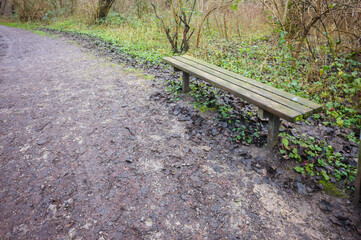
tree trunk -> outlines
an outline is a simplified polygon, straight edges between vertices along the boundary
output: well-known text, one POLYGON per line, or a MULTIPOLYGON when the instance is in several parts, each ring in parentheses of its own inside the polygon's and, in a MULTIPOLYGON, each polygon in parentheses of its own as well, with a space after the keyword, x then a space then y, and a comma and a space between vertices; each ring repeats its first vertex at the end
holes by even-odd
POLYGON ((73 15, 75 12, 77 8, 77 0, 71 0, 71 14, 73 15))
POLYGON ((5 9, 7 1, 8 0, 0 0, 0 15, 4 15, 5 13, 5 9))
POLYGON ((309 24, 306 25, 304 29, 298 45, 295 52, 294 57, 293 55, 294 59, 292 62, 292 65, 295 66, 296 64, 296 60, 298 59, 303 43, 311 29, 322 17, 323 15, 327 15, 330 11, 330 8, 327 9, 321 13, 317 16, 312 18, 312 19, 309 24))
POLYGON ((212 12, 218 9, 220 7, 215 7, 210 10, 208 10, 202 19, 200 24, 199 25, 197 33, 196 46, 196 48, 198 48, 200 43, 200 37, 202 29, 202 27, 204 23, 208 18, 212 12))
POLYGON ((110 9, 115 1, 116 0, 99 0, 99 3, 97 13, 96 19, 97 23, 100 19, 105 19, 107 16, 110 10, 110 9))

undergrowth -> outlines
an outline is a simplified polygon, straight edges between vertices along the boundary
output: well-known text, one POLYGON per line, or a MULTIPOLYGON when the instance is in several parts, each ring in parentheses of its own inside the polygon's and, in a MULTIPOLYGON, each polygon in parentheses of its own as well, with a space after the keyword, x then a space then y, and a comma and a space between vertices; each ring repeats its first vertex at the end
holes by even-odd
POLYGON ((287 133, 281 133, 280 136, 282 140, 279 148, 279 152, 285 160, 292 159, 300 164, 293 169, 297 172, 324 181, 334 183, 338 183, 338 187, 341 189, 350 190, 349 192, 353 192, 354 188, 353 184, 355 179, 357 168, 356 162, 351 162, 344 158, 340 152, 335 151, 333 147, 327 143, 324 139, 316 138, 303 134, 300 136, 294 136, 287 133), (351 166, 350 163, 354 163, 351 166))
MULTIPOLYGON (((203 59, 218 66, 283 90, 302 97, 307 98, 324 105, 324 110, 322 114, 317 115, 317 118, 326 125, 332 125, 349 128, 356 132, 361 131, 361 63, 352 59, 352 55, 346 55, 338 57, 332 63, 330 59, 325 59, 324 63, 314 62, 305 52, 296 63, 295 68, 291 63, 293 59, 286 46, 274 44, 268 35, 263 37, 255 39, 251 39, 240 42, 229 42, 219 41, 209 45, 206 49, 196 49, 193 53, 195 57, 203 59)), ((357 138, 351 138, 350 140, 357 142, 357 138)))

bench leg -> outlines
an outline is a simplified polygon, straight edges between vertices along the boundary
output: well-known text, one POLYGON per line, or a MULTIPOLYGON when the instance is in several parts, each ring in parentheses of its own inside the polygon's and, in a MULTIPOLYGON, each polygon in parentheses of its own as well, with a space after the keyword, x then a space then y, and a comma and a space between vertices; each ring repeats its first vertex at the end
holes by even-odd
POLYGON ((263 122, 264 121, 269 118, 270 115, 271 114, 266 111, 260 108, 258 108, 258 114, 259 120, 260 118, 263 122))
POLYGON ((272 114, 269 114, 268 133, 267 142, 267 146, 268 150, 272 150, 278 142, 278 138, 280 123, 280 119, 279 117, 272 114))
POLYGON ((188 73, 183 71, 182 80, 182 87, 183 93, 188 93, 190 91, 189 82, 189 75, 188 73))

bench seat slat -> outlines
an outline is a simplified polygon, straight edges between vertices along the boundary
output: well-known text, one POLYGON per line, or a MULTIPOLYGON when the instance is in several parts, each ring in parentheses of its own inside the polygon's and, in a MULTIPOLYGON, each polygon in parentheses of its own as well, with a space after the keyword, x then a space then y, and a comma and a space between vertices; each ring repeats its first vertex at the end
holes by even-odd
POLYGON ((306 99, 292 94, 279 89, 273 87, 259 82, 254 80, 235 73, 218 67, 201 60, 195 58, 187 55, 182 55, 175 58, 180 58, 187 59, 219 72, 221 73, 237 79, 241 81, 245 82, 263 89, 267 91, 273 92, 273 93, 303 105, 307 107, 312 109, 312 113, 311 111, 310 114, 320 111, 322 107, 322 105, 318 104, 306 99), (297 99, 297 101, 295 101, 295 96, 297 99))
POLYGON ((247 82, 236 80, 233 78, 223 73, 210 68, 208 68, 196 62, 183 58, 178 58, 176 59, 186 64, 192 65, 198 69, 209 73, 220 78, 221 78, 230 83, 238 86, 248 90, 252 92, 263 96, 269 99, 269 100, 277 102, 298 112, 301 114, 305 115, 306 118, 308 116, 313 109, 312 109, 297 102, 281 96, 274 93, 266 90, 257 86, 251 84, 247 82))
POLYGON ((193 66, 184 63, 174 58, 167 57, 163 59, 177 68, 181 70, 189 73, 194 76, 211 83, 215 86, 225 90, 245 100, 258 106, 259 107, 284 119, 291 122, 295 122, 296 119, 301 113, 283 105, 258 94, 252 92, 239 86, 230 83, 223 79, 213 75, 200 70, 193 66))

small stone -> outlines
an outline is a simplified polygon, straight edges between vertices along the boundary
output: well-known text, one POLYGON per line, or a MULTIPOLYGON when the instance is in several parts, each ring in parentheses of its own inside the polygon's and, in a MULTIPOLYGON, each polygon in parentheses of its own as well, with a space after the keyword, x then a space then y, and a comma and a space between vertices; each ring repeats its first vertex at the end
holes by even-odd
POLYGON ((21 224, 19 227, 19 231, 23 232, 21 233, 25 235, 28 231, 28 228, 26 224, 21 224))
POLYGON ((48 142, 46 141, 48 140, 44 139, 37 142, 38 145, 44 145, 44 144, 48 142))
POLYGON ((52 204, 50 204, 48 208, 50 210, 54 213, 52 214, 55 215, 57 210, 57 209, 56 205, 52 204))
POLYGON ((267 174, 267 170, 264 168, 260 169, 257 169, 256 172, 262 176, 266 176, 267 174))
POLYGON ((321 200, 319 203, 319 207, 323 213, 324 212, 327 213, 327 212, 331 212, 333 207, 332 206, 330 203, 325 200, 321 200))
POLYGON ((219 134, 219 132, 217 128, 213 128, 211 133, 214 137, 215 136, 219 134))
POLYGON ((307 192, 306 188, 302 183, 298 182, 297 181, 296 185, 298 193, 302 195, 307 194, 307 192))
POLYGON ((187 153, 191 150, 189 148, 185 147, 184 149, 183 147, 183 152, 186 153, 187 153))
POLYGON ((239 151, 239 155, 241 156, 245 156, 248 155, 248 149, 249 148, 245 147, 243 148, 239 151))
POLYGON ((337 218, 337 219, 341 221, 345 221, 348 220, 348 216, 344 213, 344 211, 338 208, 336 209, 334 209, 333 212, 333 216, 337 218))
POLYGON ((128 163, 133 163, 134 162, 133 159, 126 159, 125 161, 128 163))
POLYGON ((337 225, 341 226, 342 224, 336 217, 332 216, 330 218, 331 222, 337 225))
POLYGON ((150 219, 148 219, 145 221, 145 225, 148 227, 152 227, 153 225, 153 220, 149 218, 150 219))
POLYGON ((180 135, 178 134, 172 134, 171 137, 174 138, 180 138, 180 135))
POLYGON ((201 149, 207 152, 211 150, 211 147, 207 146, 202 146, 201 149))
POLYGON ((76 234, 76 229, 75 228, 71 228, 68 233, 68 234, 71 240, 72 239, 73 239, 76 234))
POLYGON ((87 219, 85 224, 82 228, 87 230, 91 228, 90 227, 93 225, 93 221, 91 219, 87 219))
POLYGON ((176 117, 181 111, 181 108, 178 108, 174 110, 173 113, 176 117))
POLYGON ((73 205, 74 200, 72 198, 68 199, 67 202, 66 200, 64 205, 66 209, 68 207, 72 205, 73 205))

